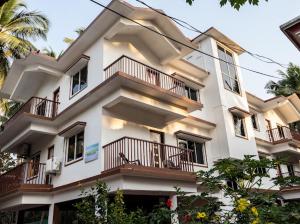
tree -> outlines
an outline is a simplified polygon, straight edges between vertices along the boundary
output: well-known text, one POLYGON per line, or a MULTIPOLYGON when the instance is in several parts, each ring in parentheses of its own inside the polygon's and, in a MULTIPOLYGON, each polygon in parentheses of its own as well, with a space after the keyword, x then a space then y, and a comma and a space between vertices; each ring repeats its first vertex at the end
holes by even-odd
MULTIPOLYGON (((260 1, 264 1, 262 0, 218 0, 220 1, 220 5, 223 6, 227 4, 228 3, 232 6, 230 7, 236 8, 234 9, 239 10, 241 6, 246 5, 244 4, 249 3, 251 5, 258 5, 260 1)), ((194 0, 186 0, 187 3, 191 5, 193 4, 194 0)), ((266 2, 269 0, 265 0, 266 2)))
POLYGON ((296 93, 299 97, 300 95, 300 67, 292 63, 290 63, 288 67, 286 72, 279 70, 278 73, 281 77, 281 80, 280 80, 276 82, 272 81, 272 80, 267 83, 265 87, 268 93, 275 94, 273 95, 280 96, 288 96, 294 93, 296 93))
POLYGON ((280 176, 270 179, 269 172, 277 167, 281 163, 285 163, 284 161, 264 159, 257 160, 252 156, 247 156, 242 160, 229 158, 220 160, 216 162, 213 168, 207 171, 200 171, 197 173, 198 181, 202 190, 202 194, 190 195, 176 187, 177 203, 177 207, 174 211, 170 209, 173 202, 169 199, 165 202, 158 205, 148 214, 144 214, 138 210, 130 214, 126 212, 121 190, 117 192, 113 203, 110 203, 108 197, 108 189, 105 184, 98 184, 96 188, 101 189, 95 194, 88 194, 77 207, 79 216, 83 216, 87 219, 80 219, 85 223, 117 224, 138 223, 143 224, 147 223, 154 224, 169 224, 171 219, 177 219, 179 224, 193 224, 197 223, 206 224, 279 224, 286 223, 293 224, 300 223, 300 203, 294 202, 288 202, 280 203, 283 200, 278 191, 271 190, 274 188, 280 189, 284 187, 300 184, 300 178, 295 176, 285 177, 280 176), (264 178, 268 178, 273 183, 272 189, 261 190, 264 178), (224 196, 222 201, 213 195, 220 194, 224 196), (95 208, 99 218, 95 221, 95 208), (198 206, 200 201, 203 206, 198 206), (90 202, 86 203, 89 198, 90 202))
MULTIPOLYGON (((268 93, 274 94, 276 96, 287 96, 291 95, 295 93, 300 97, 300 67, 292 63, 289 63, 288 67, 285 73, 279 69, 278 73, 281 77, 281 80, 280 80, 276 82, 272 81, 272 80, 267 83, 265 87, 268 93)), ((300 122, 295 122, 290 124, 290 127, 294 130, 300 131, 300 122)))
MULTIPOLYGON (((39 38, 46 39, 46 35, 48 31, 49 21, 44 15, 36 11, 27 11, 26 4, 21 0, 9 0, 0 5, 0 87, 1 87, 6 77, 12 60, 25 57, 31 50, 35 49, 34 45, 30 41, 39 38)), ((5 99, 0 99, 0 113, 2 114, 0 117, 0 124, 7 120, 10 116, 14 114, 21 104, 17 102, 5 99)), ((16 165, 15 161, 12 155, 8 153, 0 153, 0 173, 3 173, 16 165)))
MULTIPOLYGON (((85 31, 85 27, 80 27, 82 28, 77 28, 74 32, 79 36, 85 31)), ((70 44, 74 42, 74 39, 67 37, 65 37, 63 41, 68 44, 70 44)))
POLYGON ((43 49, 42 53, 47 55, 48 56, 55 58, 56 58, 60 57, 63 53, 63 51, 62 51, 58 54, 51 48, 53 47, 47 47, 43 49))
POLYGON ((38 38, 46 39, 46 35, 48 31, 49 22, 47 18, 43 15, 36 11, 26 11, 26 4, 21 0, 9 0, 0 7, 0 80, 4 80, 6 76, 11 60, 21 58, 27 55, 31 50, 35 49, 34 45, 29 40, 35 40, 38 38))
MULTIPOLYGON (((48 31, 49 22, 47 18, 39 12, 35 11, 26 11, 26 4, 21 0, 9 0, 0 7, 0 87, 1 87, 7 75, 10 66, 10 62, 15 59, 23 58, 34 49, 35 49, 34 45, 29 40, 35 40, 39 38, 46 39, 46 35, 48 31)), ((3 115, 1 117, 2 122, 15 112, 15 108, 19 108, 20 103, 5 99, 0 99, 0 111, 3 115)))
POLYGON ((82 191, 81 196, 84 198, 73 206, 77 209, 77 215, 79 223, 92 224, 147 224, 146 216, 143 215, 142 211, 138 209, 133 212, 126 212, 124 204, 123 196, 122 191, 118 190, 113 200, 109 199, 109 189, 105 183, 101 182, 97 182, 95 187, 92 187, 86 191, 82 191))

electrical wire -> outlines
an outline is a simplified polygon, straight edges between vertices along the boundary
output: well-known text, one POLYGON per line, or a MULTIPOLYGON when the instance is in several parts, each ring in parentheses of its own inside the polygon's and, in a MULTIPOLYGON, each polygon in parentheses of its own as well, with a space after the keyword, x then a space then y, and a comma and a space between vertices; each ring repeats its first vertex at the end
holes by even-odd
MULTIPOLYGON (((196 32, 211 38, 225 45, 230 46, 234 50, 238 50, 234 45, 227 43, 225 43, 219 40, 217 40, 211 35, 198 29, 192 25, 181 19, 171 16, 160 10, 158 10, 148 4, 143 1, 139 0, 134 0, 137 2, 160 14, 170 19, 177 24, 182 27, 191 31, 196 32)), ((287 68, 287 65, 284 64, 276 61, 268 57, 258 54, 250 52, 249 50, 243 49, 246 53, 255 58, 265 63, 272 64, 276 64, 284 68, 287 68)))
POLYGON ((210 54, 202 51, 187 44, 186 44, 167 35, 159 32, 148 27, 139 22, 128 17, 102 4, 94 0, 88 0, 91 2, 98 5, 107 10, 114 13, 115 14, 132 22, 150 31, 166 38, 176 43, 195 51, 212 58, 226 63, 231 65, 242 69, 250 72, 258 74, 264 76, 278 79, 282 79, 273 75, 268 74, 249 68, 242 66, 234 64, 236 63, 229 62, 220 58, 210 54))

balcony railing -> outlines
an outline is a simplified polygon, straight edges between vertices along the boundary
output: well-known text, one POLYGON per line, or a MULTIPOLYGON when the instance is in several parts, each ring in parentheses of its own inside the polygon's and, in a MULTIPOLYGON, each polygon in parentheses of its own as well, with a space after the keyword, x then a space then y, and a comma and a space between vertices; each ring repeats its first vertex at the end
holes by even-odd
POLYGON ((283 141, 295 139, 294 140, 300 141, 300 133, 294 131, 287 127, 279 127, 281 128, 270 129, 272 130, 267 130, 267 136, 270 142, 275 143, 279 143, 283 141))
POLYGON ((104 166, 105 170, 116 168, 125 164, 131 164, 135 166, 152 167, 160 168, 171 169, 189 172, 193 172, 192 151, 173 146, 134 138, 126 137, 117 140, 104 146, 103 145, 104 153, 104 166))
POLYGON ((46 179, 45 170, 45 164, 28 162, 29 163, 23 163, 1 175, 0 178, 0 195, 19 189, 22 185, 43 185, 48 184, 46 179))
POLYGON ((281 173, 281 176, 284 177, 294 176, 295 177, 300 177, 300 172, 298 171, 292 171, 294 172, 289 172, 281 173))
POLYGON ((17 110, 3 125, 4 128, 21 114, 23 113, 27 113, 47 118, 52 118, 56 117, 58 108, 59 102, 57 102, 43 98, 36 97, 32 97, 17 110))
MULTIPOLYGON (((122 72, 139 79, 149 84, 157 86, 163 89, 167 90, 180 96, 188 97, 188 94, 185 88, 185 84, 182 80, 177 79, 172 76, 165 73, 133 59, 123 55, 118 59, 104 69, 105 73, 105 79, 109 78, 118 72, 122 72)), ((197 89, 197 101, 200 101, 199 91, 197 89)))

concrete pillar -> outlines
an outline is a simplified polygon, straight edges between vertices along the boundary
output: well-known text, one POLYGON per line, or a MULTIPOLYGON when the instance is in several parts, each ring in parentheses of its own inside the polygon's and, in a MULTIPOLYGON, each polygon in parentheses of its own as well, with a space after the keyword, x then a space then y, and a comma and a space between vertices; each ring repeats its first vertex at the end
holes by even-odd
POLYGON ((48 217, 48 224, 53 224, 54 210, 54 204, 50 204, 49 208, 48 217))
MULTIPOLYGON (((177 206, 177 195, 174 195, 170 196, 170 198, 171 202, 172 200, 172 204, 170 208, 172 210, 176 210, 177 206)), ((171 223, 174 224, 179 224, 178 215, 175 213, 174 213, 171 218, 171 223)))

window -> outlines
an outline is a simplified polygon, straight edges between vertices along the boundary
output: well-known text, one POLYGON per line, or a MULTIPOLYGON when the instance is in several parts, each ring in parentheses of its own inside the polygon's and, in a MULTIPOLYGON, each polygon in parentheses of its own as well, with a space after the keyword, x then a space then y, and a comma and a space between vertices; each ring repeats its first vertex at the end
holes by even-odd
POLYGON ((188 149, 192 150, 192 156, 191 161, 195 163, 202 164, 206 164, 205 146, 205 144, 203 143, 196 142, 188 140, 180 139, 179 140, 179 147, 186 149, 188 149))
POLYGON ((40 155, 39 153, 33 156, 32 157, 29 164, 27 172, 28 174, 28 178, 32 177, 37 176, 39 172, 40 159, 40 155))
POLYGON ((231 180, 227 180, 226 183, 228 187, 229 188, 233 190, 238 190, 238 186, 236 181, 231 180))
POLYGON ((81 132, 73 136, 68 138, 67 141, 67 162, 72 162, 70 161, 76 160, 82 158, 83 154, 84 146, 84 132, 81 132))
POLYGON ((192 88, 188 86, 185 86, 185 93, 188 98, 195 101, 198 101, 198 92, 197 90, 192 88))
POLYGON ((84 89, 87 85, 87 66, 84 66, 79 72, 72 76, 71 84, 72 86, 71 94, 72 96, 77 93, 84 89))
POLYGON ((220 60, 220 65, 223 78, 223 81, 225 89, 232 91, 236 93, 240 94, 240 90, 239 83, 235 66, 233 66, 234 62, 233 55, 222 47, 218 46, 218 53, 220 60))
MULTIPOLYGON (((257 173, 260 174, 267 174, 267 171, 265 167, 258 167, 256 170, 257 173)), ((263 156, 259 156, 260 161, 261 160, 265 158, 263 156)))
POLYGON ((294 168, 293 164, 288 164, 287 167, 289 175, 290 176, 295 176, 294 168))
POLYGON ((37 104, 36 107, 36 114, 41 116, 45 116, 46 112, 46 100, 43 100, 37 104))
POLYGON ((233 114, 233 118, 234 124, 235 133, 237 136, 246 137, 246 131, 244 118, 241 117, 236 114, 233 114))
POLYGON ((285 137, 283 127, 281 125, 277 124, 277 126, 278 134, 280 138, 284 138, 285 137))
POLYGON ((259 130, 258 122, 257 115, 256 114, 252 114, 251 117, 251 119, 252 125, 255 130, 259 130))

